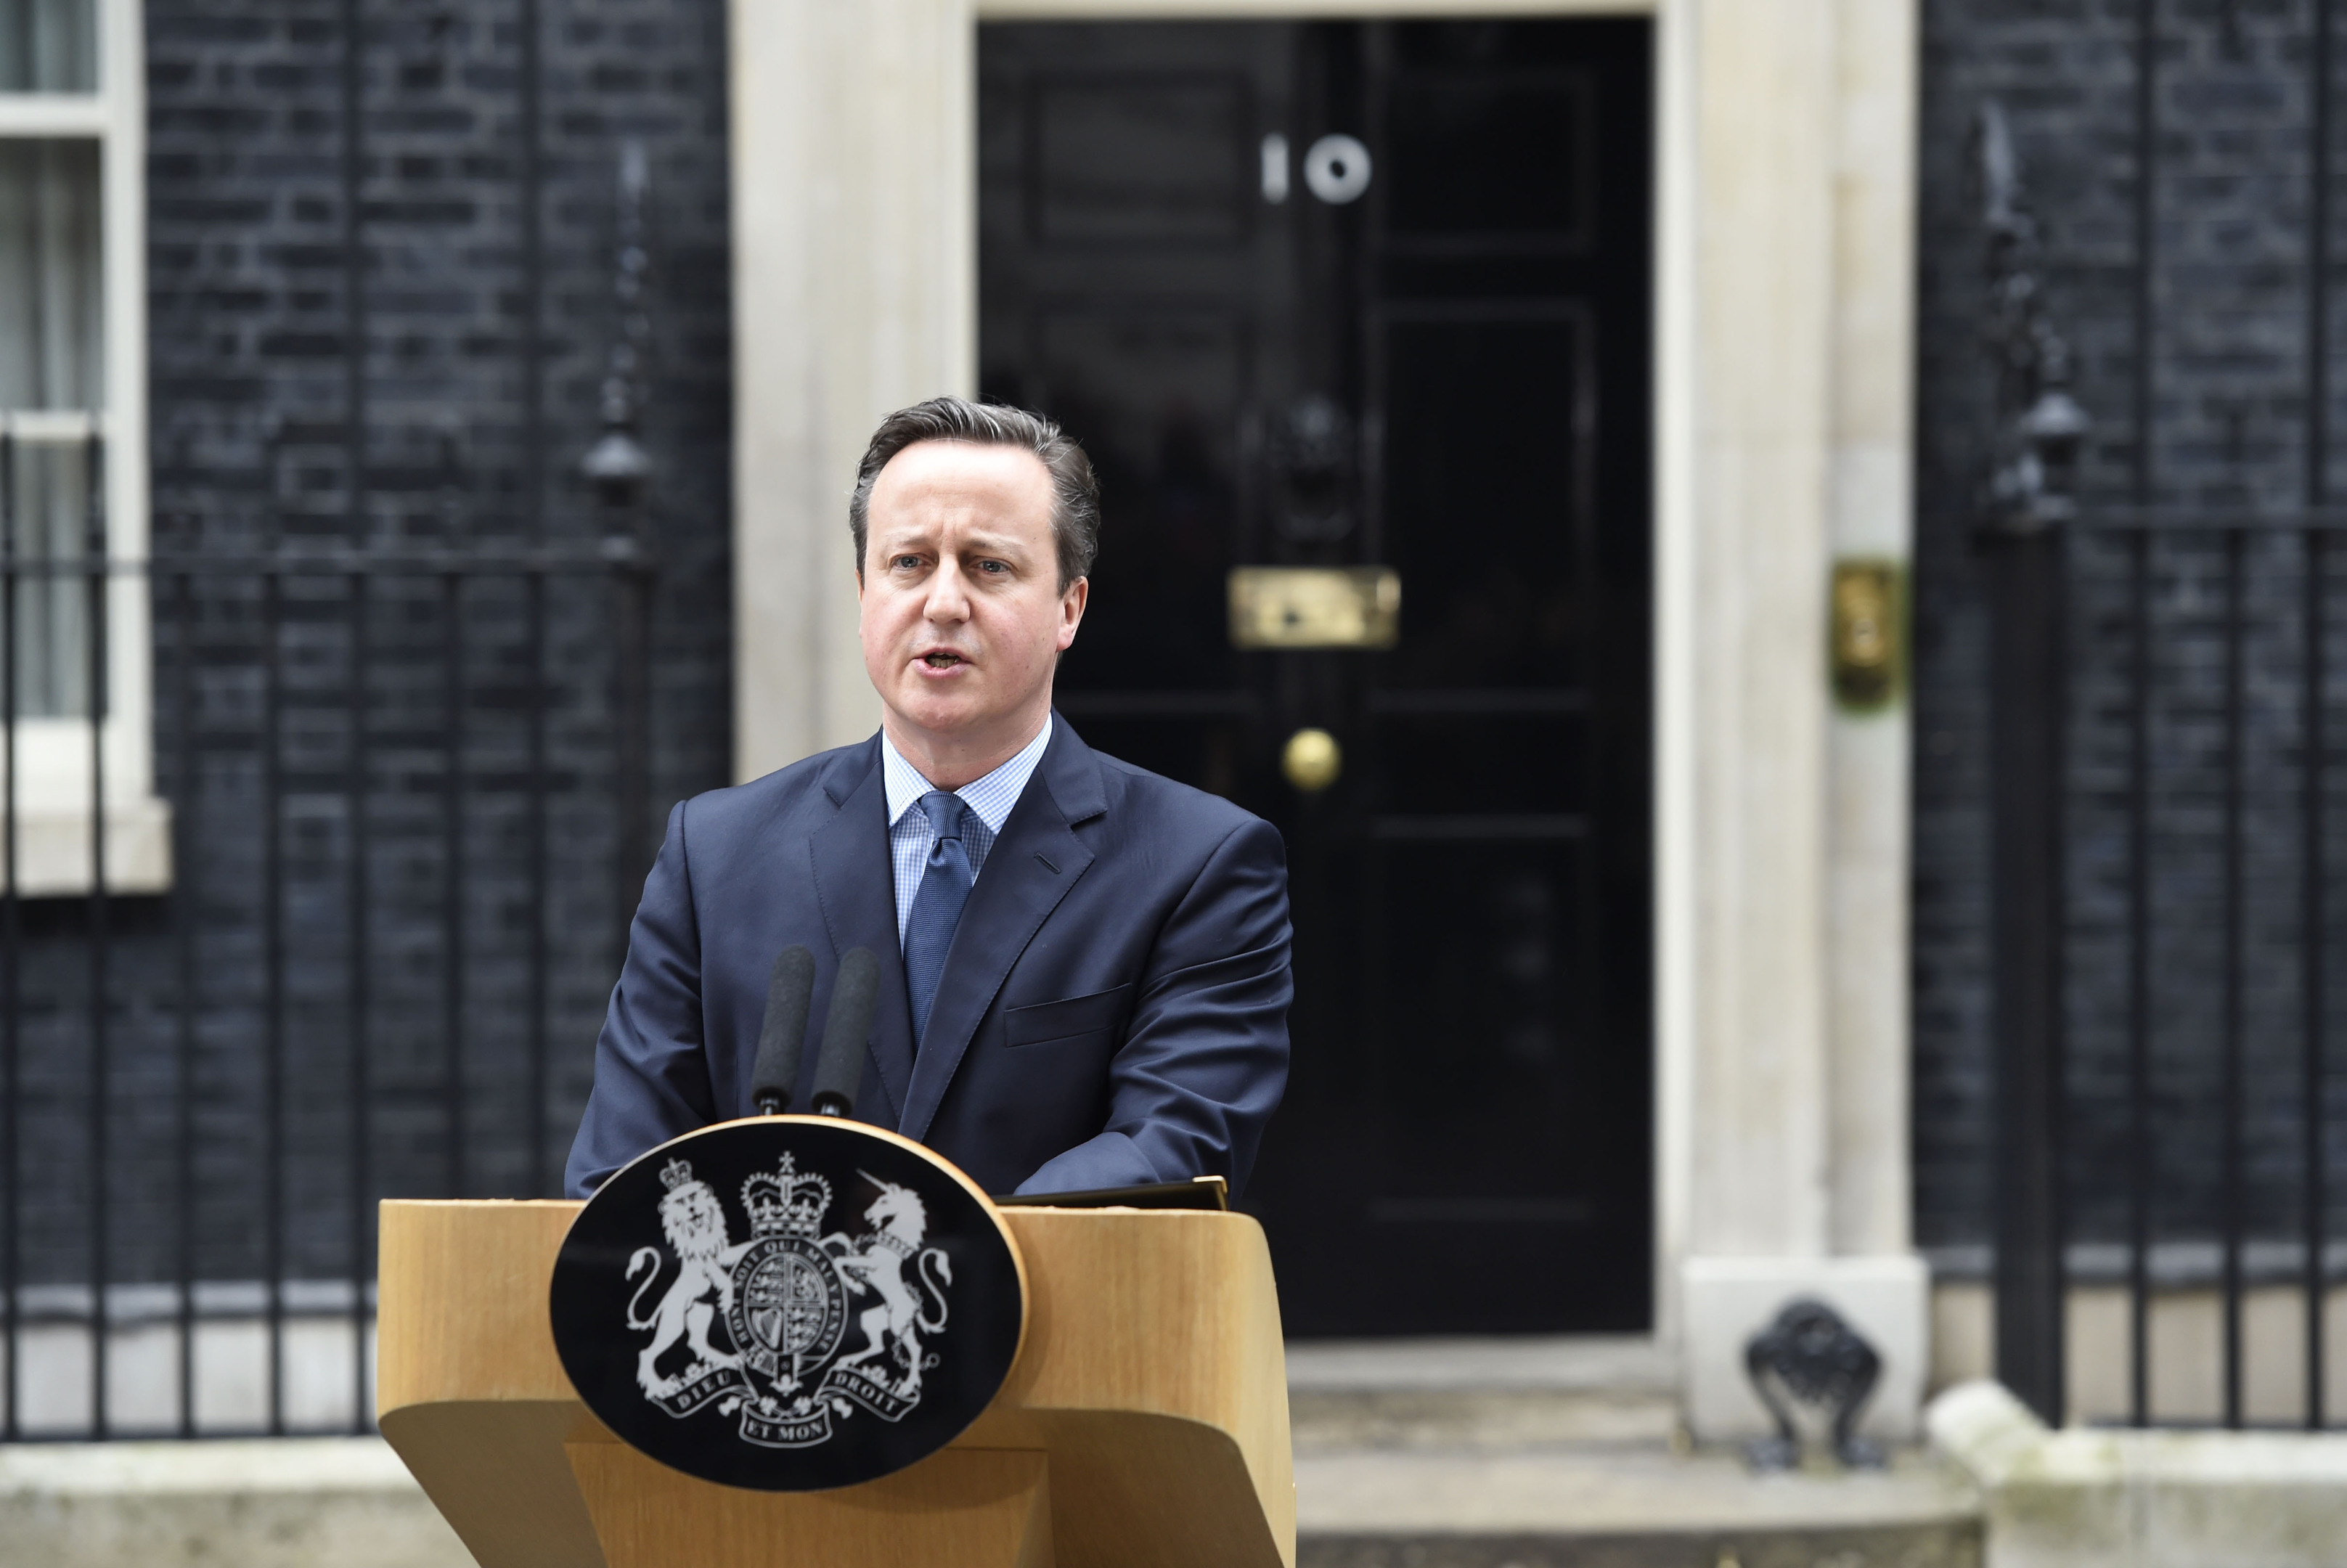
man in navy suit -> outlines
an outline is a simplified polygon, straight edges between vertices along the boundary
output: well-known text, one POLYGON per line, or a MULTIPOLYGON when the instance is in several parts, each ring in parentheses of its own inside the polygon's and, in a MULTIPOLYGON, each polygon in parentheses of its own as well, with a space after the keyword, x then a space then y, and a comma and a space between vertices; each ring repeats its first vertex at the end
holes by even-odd
MULTIPOLYGON (((854 1113, 938 1149, 990 1192, 1055 1192, 1223 1175, 1241 1186, 1286 1079, 1290 933, 1283 845, 1274 828, 1235 805, 1091 751, 1051 706, 1054 667, 1081 622, 1099 523, 1097 487, 1085 455, 1052 424, 1020 411, 941 397, 888 416, 864 455, 852 503, 863 655, 885 712, 878 735, 674 807, 598 1043, 593 1091, 566 1170, 568 1190, 581 1196, 646 1150, 701 1125, 751 1113, 750 1081, 772 963, 781 948, 803 943, 818 958, 813 1016, 823 1019, 841 954, 862 946, 883 958, 879 1006, 854 1113)), ((815 1054, 809 1051, 793 1104, 807 1103, 815 1054)))

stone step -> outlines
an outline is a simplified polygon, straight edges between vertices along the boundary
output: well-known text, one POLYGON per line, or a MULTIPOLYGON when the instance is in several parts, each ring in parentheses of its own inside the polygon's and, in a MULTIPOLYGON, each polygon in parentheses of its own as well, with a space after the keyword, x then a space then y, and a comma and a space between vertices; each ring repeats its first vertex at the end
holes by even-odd
POLYGON ((1410 1538, 1306 1537, 1300 1542, 1296 1568, 1980 1568, 1983 1559, 1980 1526, 1973 1521, 1963 1525, 1837 1530, 1826 1529, 1747 1532, 1553 1536, 1432 1535, 1410 1538))
POLYGON ((1901 1453, 1885 1471, 1754 1474, 1737 1453, 1646 1441, 1553 1445, 1509 1450, 1488 1446, 1299 1450, 1296 1462, 1300 1543, 1298 1568, 1978 1568, 1982 1549, 1981 1501, 1958 1471, 1917 1452, 1901 1453))
POLYGON ((1898 1454, 1885 1471, 1753 1474, 1737 1450, 1694 1449, 1679 1426, 1678 1367, 1652 1338, 1553 1338, 1290 1343, 1288 1363, 1299 1515, 1299 1568, 1979 1568, 1983 1537, 1981 1501, 1960 1472, 1913 1450, 1898 1454))
POLYGON ((1676 1368, 1672 1357, 1646 1337, 1549 1337, 1361 1341, 1291 1341, 1287 1348, 1291 1425, 1298 1452, 1346 1449, 1516 1449, 1554 1444, 1668 1441, 1677 1424, 1676 1368))
POLYGON ((1677 1400, 1667 1392, 1636 1389, 1290 1389, 1291 1431, 1297 1452, 1397 1450, 1516 1450, 1551 1446, 1601 1443, 1668 1444, 1678 1428, 1677 1400))

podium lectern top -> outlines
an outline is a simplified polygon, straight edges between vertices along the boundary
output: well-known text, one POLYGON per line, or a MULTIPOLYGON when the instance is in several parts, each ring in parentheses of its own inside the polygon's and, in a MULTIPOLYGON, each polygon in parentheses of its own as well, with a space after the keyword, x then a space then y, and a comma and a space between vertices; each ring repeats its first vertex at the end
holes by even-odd
POLYGON ((916 1561, 906 1529, 970 1564, 1292 1565, 1295 1514, 1283 1349, 1270 1263, 1261 1228, 1248 1216, 1207 1211, 1003 1209, 1026 1265, 1030 1299, 1025 1344, 994 1404, 950 1447, 894 1477, 828 1493, 755 1494, 691 1480, 626 1450, 581 1406, 556 1355, 544 1304, 554 1257, 579 1204, 572 1202, 388 1202, 382 1205, 377 1409, 382 1430, 484 1568, 730 1568, 734 1561, 808 1564, 916 1561), (1010 1546, 998 1560, 979 1538, 999 1524, 1010 1546))

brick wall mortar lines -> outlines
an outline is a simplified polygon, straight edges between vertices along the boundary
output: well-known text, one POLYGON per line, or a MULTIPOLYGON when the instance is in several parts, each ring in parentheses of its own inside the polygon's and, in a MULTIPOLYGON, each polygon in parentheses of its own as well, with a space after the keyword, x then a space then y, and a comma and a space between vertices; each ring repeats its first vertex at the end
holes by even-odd
MULTIPOLYGON (((345 539, 352 476, 345 472, 340 5, 303 0, 244 15, 177 0, 147 7, 152 457, 159 548, 201 552, 345 539)), ((658 585, 653 679, 655 804, 723 783, 730 749, 730 373, 722 5, 715 0, 546 0, 542 6, 546 534, 589 544, 604 526, 576 470, 599 425, 599 389, 618 319, 611 287, 616 164, 623 138, 649 153, 652 330, 647 426, 658 585)), ((367 539, 379 548, 518 538, 524 505, 518 0, 406 8, 364 6, 367 470, 359 479, 367 539)), ((190 641, 200 775, 191 810, 199 863, 180 884, 199 928, 197 1273, 218 1279, 259 1273, 261 1015, 259 584, 200 577, 190 641)), ((313 1276, 348 1270, 347 589, 340 579, 288 579, 282 635, 288 1273, 313 1276)), ((443 776, 438 581, 382 579, 369 591, 374 1162, 384 1195, 434 1195, 444 1190, 440 792, 443 776)), ((467 1158, 478 1194, 535 1191, 526 1163, 526 658, 519 584, 511 577, 466 589, 467 1158)), ((559 1162, 582 1103, 610 972, 610 586, 594 572, 552 579, 548 591, 550 1155, 559 1162)), ((168 901, 138 898, 112 907, 112 1278, 168 1278, 179 1206, 171 1162, 178 996, 168 901)), ((23 1040, 26 1279, 85 1278, 87 967, 78 902, 27 906, 23 1040)), ((180 654, 168 581, 159 585, 157 688, 168 703, 180 654)), ((173 782, 174 713, 158 723, 162 783, 173 782)))
MULTIPOLYGON (((2127 500, 2133 466, 2135 5, 2114 1, 2019 5, 1997 0, 1926 0, 1925 12, 1917 577, 1914 1000, 1917 1232, 1927 1246, 1986 1239, 1993 1160, 1988 973, 1986 605, 1967 523, 1983 464, 1988 382, 1979 338, 1982 246, 1964 167, 1968 120, 1985 97, 2009 111, 2045 240, 2044 275, 2055 321, 2076 349, 2079 398, 2096 418, 2085 455, 2082 493, 2088 508, 2127 500)), ((2160 5, 2152 446, 2157 501, 2284 508, 2301 498, 2311 6, 2291 3, 2160 5)), ((2155 1224, 2163 1235, 2209 1235, 2217 1222, 2223 703, 2223 547, 2203 535, 2160 541, 2151 556, 2154 981, 2155 1224)), ((2081 1236, 2116 1236, 2125 1225, 2127 876, 2128 554, 2115 539, 2074 541, 2070 674, 2071 1189, 2081 1236)), ((2280 1235, 2298 1225, 2301 719, 2303 550, 2296 537, 2260 537, 2245 549, 2245 1143, 2253 1229, 2280 1235)), ((2332 821, 2338 818, 2345 601, 2329 588, 2332 821)), ((2333 1204, 2347 1201, 2347 1124, 2328 1123, 2333 1204)), ((2332 994, 2347 978, 2332 952, 2332 994)))

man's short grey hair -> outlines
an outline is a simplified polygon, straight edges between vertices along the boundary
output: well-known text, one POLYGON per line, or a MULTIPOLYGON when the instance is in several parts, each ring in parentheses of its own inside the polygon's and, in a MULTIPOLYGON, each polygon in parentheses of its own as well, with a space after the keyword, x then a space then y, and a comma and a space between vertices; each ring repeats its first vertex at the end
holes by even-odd
POLYGON ((889 414, 877 427, 859 465, 848 513, 860 577, 867 550, 869 497, 880 472, 897 453, 919 441, 938 440, 1014 446, 1033 453, 1051 476, 1054 495, 1051 520, 1061 591, 1089 574, 1097 553, 1100 521, 1099 487, 1092 466, 1081 447, 1054 423, 1036 414, 1006 405, 977 403, 953 396, 940 396, 889 414))

